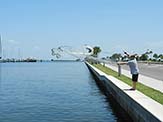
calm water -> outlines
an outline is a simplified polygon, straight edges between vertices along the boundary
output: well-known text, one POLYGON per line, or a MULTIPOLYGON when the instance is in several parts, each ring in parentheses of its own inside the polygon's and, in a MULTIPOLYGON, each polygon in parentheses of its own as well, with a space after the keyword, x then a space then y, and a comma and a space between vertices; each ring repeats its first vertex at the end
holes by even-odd
MULTIPOLYGON (((84 63, 78 62, 57 62, 55 63, 8 63, 0 64, 0 122, 107 122, 124 121, 123 119, 128 117, 118 116, 115 109, 114 111, 112 105, 106 96, 101 93, 90 73, 84 63)), ((122 110, 121 113, 125 113, 122 110)))

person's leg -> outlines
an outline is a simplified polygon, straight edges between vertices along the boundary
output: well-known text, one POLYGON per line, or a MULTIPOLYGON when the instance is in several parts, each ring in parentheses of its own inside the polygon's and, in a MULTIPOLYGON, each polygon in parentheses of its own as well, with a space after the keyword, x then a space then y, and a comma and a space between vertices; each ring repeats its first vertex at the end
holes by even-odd
POLYGON ((138 80, 138 74, 133 74, 132 77, 132 86, 131 90, 136 90, 136 84, 138 80))
POLYGON ((135 91, 136 89, 136 82, 134 80, 133 83, 132 87, 135 91))

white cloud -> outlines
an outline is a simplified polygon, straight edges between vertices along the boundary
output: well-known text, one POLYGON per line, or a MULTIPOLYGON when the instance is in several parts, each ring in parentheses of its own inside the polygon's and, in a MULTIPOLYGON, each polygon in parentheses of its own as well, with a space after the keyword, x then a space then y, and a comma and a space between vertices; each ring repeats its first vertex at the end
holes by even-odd
POLYGON ((18 44, 19 42, 15 40, 9 40, 7 41, 11 44, 18 44))
POLYGON ((36 50, 40 50, 40 47, 38 46, 34 46, 33 49, 36 50))

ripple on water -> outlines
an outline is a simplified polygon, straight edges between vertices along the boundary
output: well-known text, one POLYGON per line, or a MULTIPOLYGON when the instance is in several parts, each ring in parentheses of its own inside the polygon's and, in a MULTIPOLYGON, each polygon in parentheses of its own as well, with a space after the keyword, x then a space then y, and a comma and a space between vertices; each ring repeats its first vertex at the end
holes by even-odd
POLYGON ((111 122, 122 121, 121 117, 119 118, 113 109, 112 105, 108 102, 111 101, 100 91, 90 73, 84 63, 78 62, 59 62, 55 63, 11 63, 1 64, 1 70, 0 74, 1 78, 0 85, 0 121, 3 122, 65 122, 111 122))

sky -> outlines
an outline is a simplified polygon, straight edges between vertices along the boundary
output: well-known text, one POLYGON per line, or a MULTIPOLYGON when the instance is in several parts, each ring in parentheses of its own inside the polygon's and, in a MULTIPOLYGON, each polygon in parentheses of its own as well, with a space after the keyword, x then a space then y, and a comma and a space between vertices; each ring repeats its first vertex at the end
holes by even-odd
POLYGON ((62 45, 72 46, 74 48, 80 47, 86 44, 92 46, 100 46, 104 55, 110 55, 114 53, 123 53, 123 49, 131 53, 136 53, 140 54, 145 52, 148 48, 149 49, 156 53, 163 53, 163 0, 0 0, 0 34, 2 38, 3 54, 3 58, 20 58, 33 57, 41 59, 49 59, 53 58, 51 55, 51 48, 58 47, 62 45))

